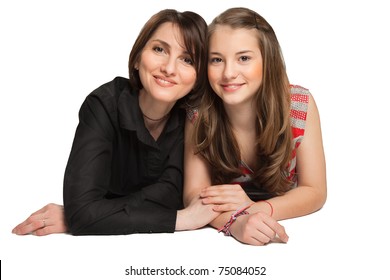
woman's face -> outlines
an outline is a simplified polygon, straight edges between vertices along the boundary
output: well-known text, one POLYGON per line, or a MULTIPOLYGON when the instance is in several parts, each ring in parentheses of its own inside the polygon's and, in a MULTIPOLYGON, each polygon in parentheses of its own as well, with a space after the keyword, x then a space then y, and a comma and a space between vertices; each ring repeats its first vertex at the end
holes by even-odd
POLYGON ((208 77, 211 86, 215 92, 223 101, 225 105, 230 105, 251 104, 262 82, 263 68, 263 61, 256 34, 257 30, 239 29, 233 29, 229 26, 217 25, 215 30, 210 39, 209 47, 208 77))
POLYGON ((188 52, 184 47, 184 44, 180 30, 174 25, 168 22, 161 25, 151 37, 144 47, 139 61, 135 66, 139 71, 140 80, 143 86, 142 92, 161 102, 174 103, 181 98, 188 94, 194 86, 196 81, 196 70, 188 52))

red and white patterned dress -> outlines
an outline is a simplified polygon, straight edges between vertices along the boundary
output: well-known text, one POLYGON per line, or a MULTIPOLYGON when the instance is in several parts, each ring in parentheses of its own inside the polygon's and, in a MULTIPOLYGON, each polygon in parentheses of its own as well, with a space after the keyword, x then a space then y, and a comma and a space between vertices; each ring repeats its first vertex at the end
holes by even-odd
MULTIPOLYGON (((296 164, 296 151, 302 141, 304 136, 307 113, 308 106, 310 94, 309 90, 300 86, 294 85, 290 85, 291 93, 291 112, 290 110, 291 125, 293 137, 293 146, 292 157, 289 163, 288 168, 288 177, 293 183, 292 188, 297 187, 296 164)), ((253 172, 250 168, 245 162, 241 161, 242 176, 236 179, 231 183, 237 183, 242 185, 245 190, 245 185, 252 180, 252 176, 253 172)), ((187 115, 188 119, 192 122, 198 117, 198 110, 188 110, 187 115)))
POLYGON ((289 174, 288 178, 294 182, 293 187, 297 187, 297 178, 295 170, 296 168, 296 153, 297 149, 302 141, 304 136, 306 121, 307 113, 310 94, 309 90, 304 88, 300 86, 292 85, 291 88, 291 112, 290 110, 291 125, 293 137, 293 146, 292 157, 290 161, 288 170, 289 174))

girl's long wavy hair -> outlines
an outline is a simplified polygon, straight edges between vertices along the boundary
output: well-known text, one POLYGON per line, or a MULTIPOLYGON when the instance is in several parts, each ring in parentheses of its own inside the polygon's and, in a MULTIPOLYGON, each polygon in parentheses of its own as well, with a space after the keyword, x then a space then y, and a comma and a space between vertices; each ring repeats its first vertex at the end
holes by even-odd
MULTIPOLYGON (((275 195, 283 194, 290 188, 291 183, 288 179, 287 167, 291 158, 292 148, 292 134, 290 122, 290 86, 281 49, 273 29, 265 19, 255 12, 246 8, 233 8, 227 10, 215 18, 209 26, 208 31, 208 41, 213 34, 217 26, 222 25, 228 26, 234 29, 253 29, 257 30, 258 41, 263 59, 263 72, 262 83, 255 97, 257 120, 256 125, 257 141, 254 150, 256 157, 256 165, 254 169, 253 183, 256 187, 275 195)), ((213 91, 209 84, 202 97, 199 109, 199 116, 195 124, 194 138, 197 152, 211 165, 212 184, 225 184, 242 175, 240 168, 240 150, 222 101, 213 91)))

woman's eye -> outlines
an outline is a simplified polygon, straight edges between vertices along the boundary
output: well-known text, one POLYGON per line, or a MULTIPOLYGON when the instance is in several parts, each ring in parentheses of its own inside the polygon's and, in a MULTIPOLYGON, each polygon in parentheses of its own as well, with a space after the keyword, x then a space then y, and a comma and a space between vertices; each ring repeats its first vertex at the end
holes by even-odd
POLYGON ((156 47, 153 48, 153 50, 159 53, 165 52, 163 51, 165 50, 161 47, 156 46, 156 47))
POLYGON ((194 64, 193 60, 189 57, 185 57, 184 59, 183 57, 183 61, 187 64, 192 65, 194 64))
POLYGON ((222 59, 220 58, 211 58, 210 61, 212 63, 218 63, 222 62, 222 59))

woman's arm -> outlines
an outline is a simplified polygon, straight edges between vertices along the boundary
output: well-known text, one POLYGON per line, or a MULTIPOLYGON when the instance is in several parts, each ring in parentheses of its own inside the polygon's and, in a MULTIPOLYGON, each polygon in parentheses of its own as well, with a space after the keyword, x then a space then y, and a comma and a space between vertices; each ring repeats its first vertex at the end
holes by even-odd
MULTIPOLYGON (((115 138, 115 130, 111 122, 115 121, 108 116, 109 111, 98 97, 92 96, 85 101, 80 111, 80 121, 75 136, 64 179, 64 205, 66 222, 70 233, 75 235, 94 234, 127 234, 141 232, 173 232, 175 228, 176 210, 156 201, 159 200, 152 196, 153 185, 123 197, 114 197, 109 194, 113 164, 113 154, 116 142, 120 140, 115 138)), ((170 205, 181 201, 180 187, 171 192, 171 197, 166 202, 170 205)), ((158 194, 162 199, 167 196, 163 191, 165 184, 170 191, 171 183, 155 182, 160 188, 158 194)), ((174 174, 174 181, 183 174, 174 174)), ((182 145, 176 148, 183 152, 182 145)))

